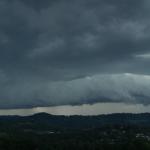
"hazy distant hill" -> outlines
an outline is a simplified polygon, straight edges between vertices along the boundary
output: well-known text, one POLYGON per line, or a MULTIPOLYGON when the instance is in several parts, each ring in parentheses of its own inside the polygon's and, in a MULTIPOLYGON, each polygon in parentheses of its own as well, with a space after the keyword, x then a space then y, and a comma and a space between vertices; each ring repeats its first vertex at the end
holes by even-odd
POLYGON ((149 113, 137 114, 112 114, 108 115, 88 116, 58 116, 52 115, 45 113, 39 113, 31 116, 27 116, 23 117, 19 116, 0 116, 0 130, 4 130, 6 128, 11 128, 19 130, 26 129, 34 129, 38 130, 43 129, 41 130, 58 129, 74 129, 97 128, 108 125, 131 125, 146 126, 150 126, 150 115, 149 113))

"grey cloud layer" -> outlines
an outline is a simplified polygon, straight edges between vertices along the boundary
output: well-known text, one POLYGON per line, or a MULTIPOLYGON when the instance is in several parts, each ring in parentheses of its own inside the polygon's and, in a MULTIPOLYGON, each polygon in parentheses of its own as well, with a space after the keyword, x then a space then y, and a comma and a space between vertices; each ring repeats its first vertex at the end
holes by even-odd
POLYGON ((68 104, 72 104, 93 103, 97 101, 133 101, 148 104, 148 99, 149 95, 147 94, 149 79, 145 79, 144 74, 150 74, 149 67, 150 60, 136 56, 142 56, 149 55, 150 51, 150 40, 149 0, 118 0, 114 1, 108 0, 85 0, 81 1, 67 0, 46 0, 42 1, 38 0, 0 0, 0 6, 0 71, 0 107, 25 107, 68 104), (134 76, 135 83, 124 86, 122 82, 129 79, 124 79, 124 73, 129 72, 134 76), (117 86, 114 92, 109 86, 110 78, 117 86), (92 76, 92 82, 85 78, 86 76, 92 76), (102 80, 105 76, 106 80, 103 84, 102 80), (111 78, 115 75, 115 80, 111 78), (62 93, 59 97, 57 93, 62 93), (145 86, 145 93, 143 90, 145 86), (95 83, 95 77, 97 85, 95 83))
POLYGON ((97 75, 91 77, 87 77, 70 81, 41 82, 35 83, 31 81, 29 82, 24 82, 20 81, 19 83, 3 87, 2 92, 0 98, 1 98, 0 105, 1 108, 18 108, 22 107, 24 108, 28 107, 47 106, 65 105, 69 104, 74 105, 87 104, 91 104, 97 102, 120 102, 131 103, 150 104, 149 100, 150 96, 149 89, 150 91, 150 76, 137 75, 131 74, 125 73, 127 74, 97 75))

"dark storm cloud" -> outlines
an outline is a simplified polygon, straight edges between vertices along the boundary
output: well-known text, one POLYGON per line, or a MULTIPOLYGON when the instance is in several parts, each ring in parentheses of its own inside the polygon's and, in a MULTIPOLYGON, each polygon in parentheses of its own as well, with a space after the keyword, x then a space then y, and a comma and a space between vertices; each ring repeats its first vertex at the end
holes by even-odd
POLYGON ((81 1, 67 0, 43 0, 15 0, 11 1, 7 0, 0 0, 0 82, 0 108, 15 107, 28 107, 54 105, 91 103, 105 101, 115 101, 132 102, 149 104, 148 100, 150 96, 147 91, 150 84, 149 76, 144 76, 145 74, 149 75, 149 58, 145 57, 150 54, 150 29, 149 10, 150 2, 147 0, 85 0, 81 1), (116 85, 115 90, 110 88, 112 82, 116 85), (130 80, 134 80, 133 84, 129 84, 130 80), (125 75, 130 72, 130 76, 125 75), (89 83, 89 78, 92 79, 89 83), (101 81, 105 78, 104 82, 101 81), (128 84, 124 85, 124 82, 128 84))

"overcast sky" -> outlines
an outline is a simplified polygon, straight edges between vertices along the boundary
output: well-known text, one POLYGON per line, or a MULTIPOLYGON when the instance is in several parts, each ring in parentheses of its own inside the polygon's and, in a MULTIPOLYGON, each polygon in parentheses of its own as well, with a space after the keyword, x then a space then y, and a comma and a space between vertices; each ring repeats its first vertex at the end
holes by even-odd
POLYGON ((47 106, 74 105, 101 103, 123 103, 127 104, 145 106, 150 104, 150 0, 0 0, 0 109, 13 108, 27 108, 47 106))

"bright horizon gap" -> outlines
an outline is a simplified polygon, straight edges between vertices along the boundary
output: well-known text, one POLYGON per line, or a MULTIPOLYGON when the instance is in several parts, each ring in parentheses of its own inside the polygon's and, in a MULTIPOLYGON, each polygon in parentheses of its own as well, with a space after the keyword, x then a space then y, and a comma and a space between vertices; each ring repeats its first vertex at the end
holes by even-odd
POLYGON ((150 105, 136 104, 117 103, 96 103, 94 104, 87 104, 74 106, 68 105, 59 106, 43 107, 30 108, 22 109, 0 109, 0 115, 15 115, 26 116, 31 115, 42 112, 48 113, 54 115, 64 115, 68 116, 73 115, 84 115, 82 116, 89 115, 99 115, 104 114, 121 113, 150 113, 150 105))

